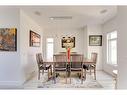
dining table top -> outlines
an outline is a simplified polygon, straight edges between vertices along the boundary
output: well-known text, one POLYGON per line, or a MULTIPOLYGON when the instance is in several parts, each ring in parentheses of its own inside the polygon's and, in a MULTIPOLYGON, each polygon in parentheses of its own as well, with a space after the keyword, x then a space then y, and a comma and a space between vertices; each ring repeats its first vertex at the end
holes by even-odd
MULTIPOLYGON (((49 60, 43 60, 43 63, 47 63, 51 64, 56 63, 61 63, 61 61, 57 61, 49 60)), ((86 57, 83 61, 84 64, 94 64, 95 62, 90 59, 86 59, 86 57)), ((72 62, 78 63, 78 61, 74 61, 72 62)), ((67 62, 68 62, 68 61, 67 60, 67 62)))

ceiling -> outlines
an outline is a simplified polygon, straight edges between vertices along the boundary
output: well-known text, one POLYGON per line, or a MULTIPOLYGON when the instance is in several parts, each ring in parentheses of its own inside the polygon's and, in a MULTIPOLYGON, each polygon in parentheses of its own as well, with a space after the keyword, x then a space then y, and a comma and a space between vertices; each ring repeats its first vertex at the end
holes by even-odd
POLYGON ((95 24, 99 23, 101 24, 115 16, 117 12, 117 7, 115 6, 24 6, 20 8, 32 18, 40 25, 45 29, 63 28, 80 28, 85 26, 89 24, 95 24), (54 17, 55 16, 68 16, 73 18, 71 19, 66 19, 54 20, 50 19, 50 17, 54 17))

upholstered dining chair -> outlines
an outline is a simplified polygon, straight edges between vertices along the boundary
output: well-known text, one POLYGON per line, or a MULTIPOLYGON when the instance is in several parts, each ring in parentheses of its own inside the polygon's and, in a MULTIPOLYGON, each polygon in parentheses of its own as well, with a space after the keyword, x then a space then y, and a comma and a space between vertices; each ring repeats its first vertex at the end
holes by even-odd
POLYGON ((40 80, 40 73, 44 74, 44 71, 47 70, 48 72, 48 80, 49 78, 49 69, 51 72, 51 76, 52 74, 52 68, 51 64, 47 64, 43 63, 42 53, 41 55, 41 53, 37 53, 36 56, 37 63, 38 67, 38 80, 40 80))
POLYGON ((81 83, 83 83, 83 55, 81 54, 71 54, 71 60, 70 64, 71 62, 70 67, 70 84, 71 82, 71 76, 72 72, 77 72, 81 74, 81 83))
POLYGON ((91 73, 92 68, 94 72, 94 78, 96 81, 96 68, 97 58, 98 54, 93 52, 92 54, 91 52, 91 60, 92 60, 94 64, 93 64, 89 66, 90 71, 90 75, 91 73))
POLYGON ((67 82, 67 59, 66 54, 55 54, 57 55, 53 55, 54 64, 53 65, 53 73, 54 83, 56 83, 56 75, 59 71, 59 74, 61 72, 65 72, 66 73, 65 78, 66 76, 66 84, 67 82))

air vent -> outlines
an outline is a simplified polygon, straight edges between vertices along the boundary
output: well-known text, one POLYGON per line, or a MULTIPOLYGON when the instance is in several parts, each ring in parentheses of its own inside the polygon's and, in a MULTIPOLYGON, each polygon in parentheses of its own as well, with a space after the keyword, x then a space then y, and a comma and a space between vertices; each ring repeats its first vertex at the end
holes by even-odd
POLYGON ((100 13, 103 14, 107 12, 107 10, 105 9, 103 10, 101 10, 100 13))
POLYGON ((67 20, 72 19, 72 16, 53 16, 55 17, 50 17, 51 20, 67 20))
POLYGON ((38 11, 35 11, 34 14, 40 16, 42 14, 38 11))

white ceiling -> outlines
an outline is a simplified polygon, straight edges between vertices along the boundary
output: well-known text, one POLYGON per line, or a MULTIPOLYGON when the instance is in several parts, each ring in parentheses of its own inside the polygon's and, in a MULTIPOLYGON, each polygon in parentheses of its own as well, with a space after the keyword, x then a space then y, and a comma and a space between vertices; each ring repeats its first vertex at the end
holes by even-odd
POLYGON ((115 6, 25 6, 20 8, 23 10, 40 25, 45 29, 48 28, 48 29, 51 28, 49 29, 56 28, 80 28, 86 26, 88 24, 94 24, 99 23, 101 24, 108 20, 116 15, 117 11, 117 7, 115 6), (72 19, 64 20, 52 20, 48 17, 52 17, 53 16, 72 16, 72 19), (108 11, 102 14, 99 12, 103 10, 107 10, 108 11), (35 12, 39 12, 40 14, 41 15, 36 15, 35 12))

